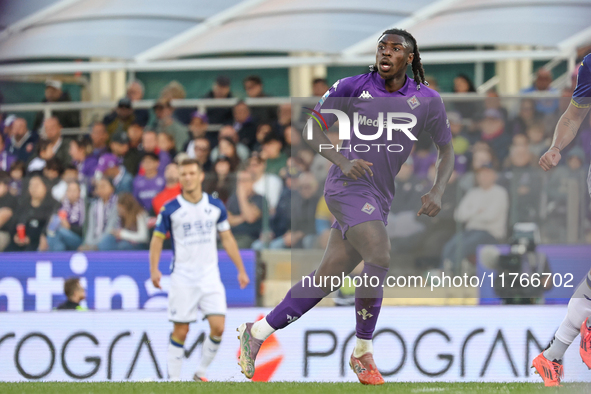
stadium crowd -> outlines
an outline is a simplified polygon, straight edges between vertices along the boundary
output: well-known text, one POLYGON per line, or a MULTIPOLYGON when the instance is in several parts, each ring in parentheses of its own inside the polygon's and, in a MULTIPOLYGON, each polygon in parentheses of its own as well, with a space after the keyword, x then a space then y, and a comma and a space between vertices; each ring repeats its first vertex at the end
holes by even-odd
MULTIPOLYGON (((80 127, 79 111, 55 111, 48 119, 40 112, 32 125, 16 115, 3 114, 0 132, 0 251, 127 250, 146 249, 155 217, 164 203, 180 193, 177 163, 185 157, 197 158, 205 172, 204 191, 216 195, 226 204, 229 221, 240 248, 324 248, 333 219, 322 196, 323 185, 330 163, 312 151, 292 124, 292 105, 249 107, 243 100, 231 107, 208 107, 206 112, 185 108, 174 108, 171 100, 186 98, 184 87, 175 80, 166 86, 151 110, 134 108, 134 102, 143 99, 144 85, 139 80, 132 81, 115 109, 91 125, 89 133, 69 138, 62 135, 63 127, 80 127), (212 132, 210 125, 221 126, 212 132)), ((551 91, 552 74, 541 68, 531 88, 523 91, 523 98, 506 101, 491 89, 484 100, 460 99, 446 102, 456 158, 456 169, 444 196, 443 209, 436 218, 416 217, 421 196, 429 190, 435 174, 436 151, 426 132, 422 134, 396 179, 396 193, 387 226, 394 252, 413 252, 419 265, 436 266, 444 261, 472 255, 477 244, 506 241, 514 222, 537 222, 543 230, 544 242, 567 242, 566 212, 575 187, 585 219, 580 225, 586 235, 589 202, 585 186, 586 169, 591 158, 591 123, 586 120, 575 142, 563 154, 563 164, 547 175, 537 167, 537 159, 548 148, 556 122, 568 104, 572 91, 564 90, 563 99, 526 97, 530 92, 551 91)), ((58 80, 47 80, 44 102, 68 102, 69 97, 58 80)), ((228 77, 218 76, 206 98, 233 98, 228 77)), ((249 76, 242 83, 248 97, 267 97, 260 76, 249 76)), ((454 78, 455 93, 476 92, 472 83, 464 74, 454 78)), ((312 84, 314 96, 321 96, 329 87, 326 80, 316 78, 312 84)), ((330 128, 327 133, 333 144, 338 144, 338 133, 330 128)), ((435 79, 429 78, 431 87, 438 88, 435 79)))

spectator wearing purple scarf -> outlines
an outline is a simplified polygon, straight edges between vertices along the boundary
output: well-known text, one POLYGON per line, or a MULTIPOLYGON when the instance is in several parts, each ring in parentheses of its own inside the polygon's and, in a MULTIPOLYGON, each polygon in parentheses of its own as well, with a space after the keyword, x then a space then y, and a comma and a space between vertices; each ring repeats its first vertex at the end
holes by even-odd
POLYGON ((72 159, 72 163, 78 168, 79 181, 89 187, 95 173, 98 162, 98 160, 94 160, 94 158, 90 158, 88 154, 91 148, 88 140, 82 136, 70 141, 69 153, 72 159))
POLYGON ((81 190, 79 182, 69 182, 67 188, 66 195, 62 202, 61 208, 57 215, 50 222, 48 226, 47 235, 48 246, 50 251, 56 251, 77 250, 82 243, 82 235, 85 218, 85 205, 84 200, 81 196, 81 190))

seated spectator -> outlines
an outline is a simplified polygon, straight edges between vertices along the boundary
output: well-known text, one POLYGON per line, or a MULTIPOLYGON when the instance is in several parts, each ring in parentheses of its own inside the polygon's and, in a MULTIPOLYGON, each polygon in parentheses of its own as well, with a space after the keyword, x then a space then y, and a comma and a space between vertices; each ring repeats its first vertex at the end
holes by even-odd
POLYGON ((283 236, 289 231, 291 231, 292 221, 292 185, 296 184, 300 173, 295 171, 290 165, 282 172, 284 180, 284 185, 274 215, 269 219, 270 233, 268 234, 263 233, 259 239, 252 244, 252 249, 257 250, 261 250, 265 248, 278 249, 283 248, 285 244, 283 236), (289 168, 293 170, 290 172, 289 168))
POLYGON ((103 251, 114 250, 138 250, 147 249, 149 236, 148 227, 148 215, 136 200, 130 193, 123 193, 118 197, 117 206, 117 211, 119 218, 119 226, 114 229, 109 233, 102 237, 98 245, 98 249, 103 251))
POLYGON ((279 175, 266 173, 266 162, 259 154, 253 153, 248 163, 248 171, 253 174, 254 183, 253 187, 255 192, 260 195, 265 197, 268 204, 269 213, 273 215, 279 200, 283 186, 283 183, 279 175))
POLYGON ((86 292, 84 288, 81 284, 79 278, 75 277, 67 279, 64 283, 64 292, 67 298, 67 300, 59 305, 55 310, 71 310, 84 311, 88 309, 79 304, 86 298, 86 292))
MULTIPOLYGON (((61 180, 53 187, 51 192, 53 198, 57 201, 61 201, 65 198, 67 191, 68 185, 72 182, 79 182, 80 180, 79 174, 77 169, 75 165, 71 164, 62 171, 61 180)), ((86 193, 87 189, 85 183, 81 183, 79 184, 81 198, 84 199, 86 198, 86 193)))
MULTIPOLYGON (((230 86, 230 80, 227 76, 219 75, 211 88, 213 89, 207 93, 205 97, 206 98, 224 99, 233 97, 230 86)), ((207 114, 210 124, 231 124, 233 121, 232 109, 229 107, 217 107, 207 106, 207 114)))
POLYGON ((529 140, 529 149, 532 154, 534 159, 539 158, 545 153, 550 146, 550 142, 549 139, 545 138, 545 129, 543 124, 539 123, 534 123, 528 127, 526 133, 529 140))
POLYGON ((51 196, 48 192, 47 187, 43 180, 40 176, 33 176, 30 180, 28 186, 28 191, 29 197, 22 200, 17 209, 14 222, 16 226, 13 236, 11 245, 8 246, 7 251, 33 251, 46 249, 46 245, 45 230, 51 216, 57 209, 59 205, 51 196))
MULTIPOLYGON (((455 99, 453 102, 453 106, 454 110, 460 113, 462 117, 468 120, 476 119, 481 111, 481 105, 479 102, 472 100, 459 100, 455 99)), ((453 81, 453 92, 456 93, 462 94, 477 93, 473 83, 467 75, 463 74, 458 74, 453 81)))
POLYGON ((17 214, 18 201, 16 197, 9 193, 9 185, 11 180, 7 172, 0 171, 0 252, 4 250, 10 243, 11 239, 11 231, 12 223, 11 219, 17 214))
POLYGON ((87 156, 87 160, 90 161, 88 165, 95 168, 98 164, 99 158, 104 154, 108 152, 108 145, 109 135, 104 124, 100 122, 95 122, 92 127, 90 135, 92 148, 91 153, 87 156))
POLYGON ((15 161, 11 166, 9 174, 11 179, 9 186, 9 192, 14 196, 20 196, 22 188, 22 183, 25 171, 25 163, 21 161, 15 161))
POLYGON ((45 178, 46 184, 50 190, 56 185, 60 182, 60 178, 63 172, 63 168, 59 161, 55 157, 46 162, 46 165, 43 169, 42 173, 44 178, 45 178))
POLYGON ((480 121, 479 125, 481 132, 481 139, 490 146, 495 156, 502 162, 507 155, 508 149, 511 143, 512 136, 505 130, 505 122, 502 115, 498 110, 492 109, 485 110, 484 118, 480 121))
POLYGON ((261 152, 261 156, 266 162, 266 172, 269 173, 278 175, 280 170, 285 167, 288 157, 283 151, 283 146, 282 142, 278 136, 270 135, 266 137, 263 143, 261 152))
POLYGON ((54 217, 57 219, 55 225, 51 221, 48 227, 47 234, 47 242, 50 251, 70 251, 77 250, 82 243, 83 237, 83 229, 85 218, 85 203, 84 198, 81 193, 81 185, 75 180, 68 183, 65 195, 62 201, 60 211, 54 217))
POLYGON ((477 141, 472 141, 468 140, 467 135, 464 131, 464 126, 462 122, 462 118, 460 113, 451 111, 446 113, 449 121, 451 134, 452 134, 452 142, 454 149, 455 155, 463 155, 467 153, 472 143, 477 141))
POLYGON ((438 92, 440 92, 440 87, 438 83, 438 81, 436 77, 432 75, 425 75, 425 80, 427 83, 426 85, 430 88, 438 92))
POLYGON ((27 173, 37 173, 42 172, 45 167, 47 161, 53 158, 54 154, 50 140, 43 139, 38 141, 37 147, 37 151, 36 155, 29 163, 27 167, 27 173))
POLYGON ((211 144, 213 145, 217 139, 217 133, 208 133, 207 130, 209 126, 209 123, 206 112, 194 111, 192 114, 190 123, 189 124, 189 128, 190 138, 185 147, 183 151, 192 154, 189 152, 193 152, 194 148, 193 144, 193 140, 197 138, 205 137, 209 139, 211 144))
POLYGON ((321 97, 328 91, 330 87, 327 82, 328 81, 324 78, 315 78, 312 82, 312 96, 317 97, 321 97))
POLYGON ((520 105, 520 109, 517 117, 513 120, 510 128, 513 134, 525 134, 528 127, 535 123, 539 121, 541 115, 537 112, 536 107, 535 100, 530 98, 526 98, 521 100, 520 105))
MULTIPOLYGON (((323 184, 325 182, 329 169, 332 164, 329 160, 319 154, 315 154, 309 167, 309 169, 315 176, 318 181, 323 184)), ((299 157, 303 151, 311 152, 311 148, 304 142, 302 142, 299 149, 292 148, 292 152, 290 152, 290 157, 294 160, 294 164, 300 166, 302 162, 299 157)), ((339 138, 338 131, 330 129, 325 133, 333 146, 339 146, 339 138)), ((296 130, 291 134, 297 138, 301 139, 301 135, 296 130)), ((286 130, 291 129, 290 125, 286 130)))
POLYGON ((133 191, 133 185, 134 179, 127 171, 124 166, 119 164, 119 160, 113 153, 105 153, 99 160, 97 168, 97 177, 103 177, 110 178, 115 190, 115 194, 119 194, 125 192, 129 193, 133 191))
POLYGON ((299 175, 296 188, 292 195, 291 201, 292 207, 297 214, 291 218, 291 227, 281 236, 281 241, 275 240, 270 243, 270 248, 274 248, 280 245, 284 248, 301 248, 310 249, 315 247, 316 239, 316 223, 315 219, 317 206, 321 195, 318 183, 314 175, 309 172, 306 172, 299 175))
MULTIPOLYGON (((250 151, 248 147, 239 141, 239 137, 236 131, 233 126, 229 125, 224 125, 220 130, 218 134, 218 144, 221 139, 226 138, 230 138, 233 142, 236 147, 237 155, 240 161, 247 160, 250 156, 250 151)), ((211 152, 210 156, 212 161, 216 161, 220 154, 218 145, 211 152)))
POLYGON ((29 161, 34 152, 35 146, 39 138, 38 134, 30 131, 29 132, 26 120, 22 118, 16 118, 12 124, 12 130, 10 138, 10 145, 8 149, 9 153, 15 156, 19 160, 25 163, 29 161))
POLYGON ((165 184, 165 188, 161 192, 156 195, 152 201, 153 213, 158 214, 163 205, 177 196, 181 193, 181 187, 179 181, 179 171, 177 163, 173 162, 168 164, 165 170, 164 174, 165 184))
MULTIPOLYGON (((521 90, 521 94, 540 93, 559 93, 556 89, 551 86, 553 79, 551 71, 541 66, 536 73, 536 77, 532 86, 521 90)), ((544 115, 551 115, 556 113, 559 104, 557 99, 554 98, 544 99, 539 98, 535 100, 536 104, 536 111, 544 115)))
MULTIPOLYGON (((186 93, 185 89, 181 83, 175 80, 173 80, 166 85, 160 92, 160 99, 169 100, 181 100, 186 99, 186 93)), ((174 109, 173 117, 177 120, 184 125, 188 125, 191 120, 192 114, 194 111, 192 108, 184 107, 174 109)))
POLYGON ((126 132, 116 132, 111 138, 109 145, 111 153, 117 156, 119 163, 123 165, 128 173, 132 173, 132 171, 137 171, 141 158, 141 153, 135 148, 132 152, 130 149, 129 139, 126 132))
MULTIPOLYGON (((158 136, 156 132, 151 130, 146 130, 148 131, 143 132, 142 139, 142 144, 141 157, 142 159, 146 153, 153 153, 157 155, 159 159, 159 163, 158 173, 162 175, 166 167, 172 160, 172 159, 169 153, 165 151, 161 151, 158 145, 158 136)), ((140 160, 139 169, 138 174, 143 175, 145 171, 141 165, 141 159, 140 160)))
POLYGON ((278 108, 277 116, 277 120, 273 126, 273 131, 275 135, 282 136, 286 127, 290 126, 292 122, 292 110, 291 103, 281 104, 278 108))
MULTIPOLYGON (((262 79, 257 75, 250 75, 243 80, 243 86, 248 98, 256 98, 269 97, 264 91, 262 79)), ((251 109, 252 116, 258 121, 269 122, 276 120, 276 110, 274 106, 253 106, 251 109)))
POLYGON ((229 159, 224 156, 220 156, 214 165, 214 169, 212 174, 206 174, 203 184, 203 188, 206 193, 210 194, 219 199, 223 202, 226 203, 229 197, 235 192, 236 186, 236 179, 235 172, 231 171, 232 165, 229 159))
POLYGON ((133 182, 133 195, 140 204, 141 207, 148 212, 151 212, 152 206, 152 199, 164 189, 165 181, 163 177, 158 174, 159 158, 155 153, 146 153, 143 158, 141 163, 142 167, 145 171, 144 175, 137 175, 133 182))
POLYGON ((239 101, 233 108, 233 116, 234 120, 233 127, 238 133, 240 142, 245 145, 250 149, 253 148, 256 141, 256 133, 257 125, 256 120, 252 117, 249 106, 243 101, 239 101))
MULTIPOLYGON (((70 102, 71 99, 68 93, 62 90, 62 82, 57 80, 48 79, 45 83, 45 94, 42 103, 49 103, 70 102)), ((68 128, 75 128, 80 127, 80 114, 78 110, 59 110, 57 111, 53 111, 53 115, 62 126, 68 128)), ((35 118, 33 126, 33 131, 39 131, 39 130, 46 120, 43 112, 38 112, 35 118)), ((57 157, 61 160, 60 156, 57 157)))
POLYGON ((156 118, 155 122, 149 127, 159 133, 165 133, 170 135, 174 139, 176 150, 181 152, 189 137, 188 127, 183 124, 173 117, 174 109, 172 106, 171 101, 166 99, 160 99, 153 107, 156 118))
POLYGON ((230 168, 230 172, 236 172, 241 162, 241 160, 237 153, 237 147, 234 142, 231 138, 223 138, 219 140, 218 148, 217 146, 220 156, 218 157, 225 157, 231 164, 230 168))
POLYGON ((537 165, 533 167, 534 161, 528 145, 510 146, 509 162, 509 166, 506 171, 502 174, 499 184, 505 187, 511 197, 511 207, 509 224, 511 227, 518 222, 536 222, 539 220, 541 199, 542 183, 542 170, 537 165))
POLYGON ((451 263, 452 272, 459 273, 460 264, 463 259, 476 253, 477 246, 481 244, 502 242, 506 235, 509 200, 508 193, 503 187, 496 184, 497 172, 489 165, 480 167, 476 174, 477 186, 469 191, 461 200, 455 212, 455 220, 464 224, 464 230, 457 233, 445 245, 443 252, 443 266, 446 272, 451 263))
POLYGON ((499 111, 502 115, 505 122, 509 121, 508 113, 507 109, 502 106, 501 100, 497 91, 495 88, 490 88, 486 93, 486 97, 484 100, 484 112, 488 109, 494 109, 499 111))
POLYGON ((104 177, 96 181, 95 193, 97 198, 93 200, 90 206, 87 217, 88 223, 83 244, 77 249, 80 251, 97 250, 99 243, 103 237, 108 235, 118 227, 119 217, 117 209, 117 197, 114 186, 110 178, 104 177))
POLYGON ((14 162, 17 160, 17 157, 9 153, 10 152, 6 149, 6 145, 4 139, 0 137, 0 171, 5 171, 5 172, 9 171, 12 164, 14 162))
POLYGON ((498 169, 498 165, 497 161, 488 145, 476 145, 473 149, 472 161, 470 170, 462 175, 458 183, 458 185, 463 195, 476 186, 476 175, 477 170, 484 166, 491 166, 498 169))
MULTIPOLYGON (((138 80, 133 80, 128 83, 126 93, 126 97, 131 100, 133 107, 133 103, 142 100, 144 96, 144 86, 142 82, 138 80)), ((143 128, 147 125, 149 118, 150 114, 147 109, 143 109, 135 108, 134 111, 134 118, 136 123, 143 128)))
POLYGON ((134 123, 128 128, 127 132, 129 149, 124 160, 124 164, 128 172, 134 176, 138 174, 139 168, 139 164, 141 160, 142 155, 141 146, 143 134, 143 127, 138 123, 134 123))
POLYGON ((236 192, 229 198, 227 206, 228 218, 233 234, 236 239, 238 246, 242 249, 249 248, 254 241, 259 238, 262 228, 262 216, 264 201, 264 197, 256 193, 253 188, 254 179, 252 173, 245 171, 240 171, 237 175, 237 183, 236 192))
POLYGON ((110 137, 117 133, 125 133, 130 125, 135 122, 135 115, 132 106, 132 102, 129 98, 126 97, 119 99, 117 108, 103 118, 103 122, 110 137))
POLYGON ((260 152, 261 151, 263 142, 267 136, 272 134, 274 133, 271 124, 265 123, 263 123, 258 125, 256 135, 256 142, 253 147, 252 151, 260 152))
POLYGON ((164 133, 160 133, 159 135, 158 133, 158 148, 160 152, 166 152, 169 156, 171 158, 175 156, 177 152, 175 148, 175 143, 173 138, 168 134, 164 133))
MULTIPOLYGON (((293 152, 297 152, 302 149, 310 149, 304 142, 301 134, 290 125, 286 127, 284 131, 283 140, 285 143, 283 150, 286 156, 291 157, 293 154, 293 152)), ((335 144, 338 145, 338 137, 335 144)), ((329 132, 326 132, 327 136, 329 132)))
POLYGON ((77 168, 79 177, 78 181, 82 182, 86 186, 90 185, 90 183, 94 176, 98 162, 93 159, 88 159, 88 155, 91 148, 90 143, 87 139, 82 136, 78 136, 78 137, 70 141, 70 147, 69 151, 72 161, 72 165, 77 168))
POLYGON ((68 154, 69 148, 69 140, 62 137, 62 126, 59 121, 57 117, 49 117, 44 123, 44 136, 50 143, 54 156, 59 160, 62 165, 66 165, 70 163, 71 159, 68 154))
POLYGON ((418 204, 420 207, 421 196, 428 192, 433 183, 426 178, 420 178, 414 174, 414 164, 411 156, 401 167, 395 179, 395 187, 396 193, 392 202, 390 211, 388 215, 388 223, 386 227, 387 232, 392 244, 392 249, 398 252, 405 252, 417 246, 417 242, 421 242, 422 236, 417 238, 417 234, 424 232, 426 225, 416 216, 418 204))
POLYGON ((209 140, 205 137, 194 139, 194 146, 193 157, 188 156, 197 160, 202 170, 206 173, 212 171, 212 162, 210 157, 210 153, 211 149, 209 140))

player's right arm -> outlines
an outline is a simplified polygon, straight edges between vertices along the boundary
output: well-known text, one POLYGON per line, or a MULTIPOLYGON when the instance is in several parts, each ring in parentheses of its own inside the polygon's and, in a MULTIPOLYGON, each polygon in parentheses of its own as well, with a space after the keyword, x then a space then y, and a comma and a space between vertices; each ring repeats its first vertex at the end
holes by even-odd
MULTIPOLYGON (((316 122, 312 122, 312 134, 310 139, 304 129, 302 136, 304 140, 316 152, 340 168, 344 175, 355 180, 359 177, 363 176, 366 172, 373 177, 373 173, 370 167, 374 164, 361 159, 349 160, 334 147, 329 139, 321 128, 316 122)), ((321 108, 330 109, 335 105, 340 106, 339 100, 325 101, 331 95, 335 96, 335 93, 339 87, 339 97, 347 97, 350 89, 347 79, 340 80, 331 87, 322 97, 316 106, 314 111, 320 111, 321 108)), ((332 126, 336 120, 335 116, 331 114, 322 114, 326 119, 328 127, 332 126)))
POLYGON ((556 127, 551 147, 540 159, 539 164, 546 172, 557 165, 561 158, 560 152, 573 141, 576 136, 582 122, 591 108, 591 72, 590 55, 587 55, 579 69, 577 80, 577 84, 570 104, 565 112, 561 117, 556 127))
POLYGON ((149 258, 150 262, 150 274, 153 285, 157 288, 161 289, 160 282, 162 275, 158 267, 163 247, 164 240, 166 239, 166 235, 171 229, 170 220, 170 216, 168 212, 166 212, 166 205, 161 208, 161 209, 158 215, 155 228, 153 234, 150 244, 149 258))
POLYGON ((162 275, 158 267, 163 247, 164 238, 162 238, 155 232, 151 240, 150 245, 149 257, 150 261, 150 274, 153 285, 157 288, 161 289, 160 282, 162 275))

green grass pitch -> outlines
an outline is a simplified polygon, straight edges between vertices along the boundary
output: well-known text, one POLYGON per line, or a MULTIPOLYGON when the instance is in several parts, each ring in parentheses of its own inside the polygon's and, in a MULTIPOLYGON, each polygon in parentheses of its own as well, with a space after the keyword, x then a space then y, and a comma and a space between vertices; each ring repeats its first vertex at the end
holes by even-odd
POLYGON ((261 394, 280 394, 303 393, 307 394, 386 393, 454 393, 494 393, 498 394, 545 393, 591 393, 591 384, 585 383, 565 383, 563 387, 557 388, 545 388, 542 383, 409 383, 411 382, 390 383, 377 387, 364 386, 358 383, 304 383, 284 382, 262 383, 240 382, 212 382, 206 383, 184 382, 108 382, 86 383, 53 382, 49 383, 38 382, 26 383, 0 383, 0 393, 5 394, 71 394, 131 393, 136 394, 154 394, 163 393, 180 394, 184 393, 215 394, 235 393, 240 394, 248 393, 261 394))

